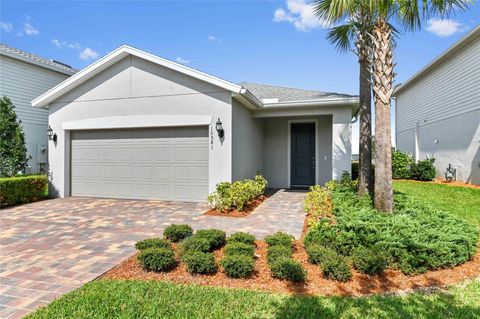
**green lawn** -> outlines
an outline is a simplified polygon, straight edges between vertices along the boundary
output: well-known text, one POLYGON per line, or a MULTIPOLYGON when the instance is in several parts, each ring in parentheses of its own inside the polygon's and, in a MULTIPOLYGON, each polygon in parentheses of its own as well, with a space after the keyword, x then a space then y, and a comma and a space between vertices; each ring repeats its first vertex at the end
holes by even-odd
POLYGON ((442 210, 447 211, 460 217, 476 225, 480 225, 480 190, 476 189, 421 182, 411 181, 394 181, 394 190, 404 193, 415 199, 423 201, 432 205, 442 210))
MULTIPOLYGON (((257 292, 245 290, 217 288, 156 282, 99 280, 92 282, 37 311, 27 318, 254 318, 429 318, 480 318, 480 279, 468 281, 443 291, 430 294, 415 293, 404 296, 377 296, 358 298, 342 297, 307 297, 257 292)), ((480 204, 480 191, 476 190, 435 184, 403 181, 396 181, 394 186, 396 191, 400 191, 461 217, 480 226, 480 215, 478 211, 480 204)))

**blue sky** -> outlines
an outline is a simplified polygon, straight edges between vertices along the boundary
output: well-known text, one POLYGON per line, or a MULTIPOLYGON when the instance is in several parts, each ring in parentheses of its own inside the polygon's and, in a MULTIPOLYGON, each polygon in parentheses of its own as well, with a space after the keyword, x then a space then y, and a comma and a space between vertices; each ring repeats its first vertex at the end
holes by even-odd
MULTIPOLYGON (((69 64, 77 68, 82 68, 121 45, 128 44, 234 82, 245 81, 354 94, 358 92, 358 68, 354 54, 339 54, 325 38, 325 24, 313 18, 309 4, 302 0, 204 2, 200 1, 178 2, 145 2, 109 1, 103 2, 47 1, 2 1, 0 14, 1 42, 37 54, 69 64)), ((425 22, 421 31, 400 35, 396 52, 397 84, 407 79, 455 42, 467 32, 480 23, 480 4, 476 3, 467 13, 457 13, 443 20, 433 17, 425 22)), ((358 127, 354 126, 354 142, 358 133, 358 127)), ((355 142, 354 151, 359 147, 355 142)))

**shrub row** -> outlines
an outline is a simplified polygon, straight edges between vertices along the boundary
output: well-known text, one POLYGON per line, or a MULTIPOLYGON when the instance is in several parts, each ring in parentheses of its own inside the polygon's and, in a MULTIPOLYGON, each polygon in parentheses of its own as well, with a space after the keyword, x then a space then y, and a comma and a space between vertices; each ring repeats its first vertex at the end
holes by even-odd
POLYGON ((267 254, 267 261, 273 276, 280 279, 286 279, 295 282, 305 282, 307 277, 307 272, 301 264, 293 259, 293 236, 280 232, 265 237, 265 241, 268 245, 267 254))
MULTIPOLYGON (((356 195, 354 187, 341 187, 339 181, 329 185, 333 195, 333 212, 337 222, 331 223, 322 220, 310 229, 304 239, 304 243, 307 249, 314 244, 329 248, 338 254, 351 258, 355 268, 366 273, 377 273, 389 266, 399 269, 406 274, 415 274, 441 268, 456 266, 470 259, 475 253, 479 236, 478 230, 473 226, 458 218, 449 214, 432 208, 426 203, 411 200, 406 195, 394 193, 395 207, 395 214, 385 214, 377 211, 373 208, 371 199, 367 196, 360 198, 356 195)), ((311 261, 317 259, 314 255, 310 254, 311 261)))
POLYGON ((208 200, 209 204, 214 206, 217 209, 223 211, 234 209, 241 211, 247 203, 263 194, 267 185, 266 179, 261 175, 257 174, 254 180, 247 179, 242 181, 236 181, 232 183, 228 182, 224 182, 217 184, 215 192, 214 192, 208 196, 208 200))
POLYGON ((221 264, 227 276, 234 278, 245 278, 250 276, 253 272, 255 268, 255 262, 254 258, 255 250, 255 238, 253 235, 246 233, 238 232, 229 237, 226 245, 224 248, 224 257, 221 262, 221 264))
POLYGON ((392 175, 394 179, 413 179, 423 181, 430 181, 434 179, 436 175, 436 169, 434 165, 434 159, 427 159, 416 162, 410 154, 396 150, 392 152, 392 175))
POLYGON ((47 175, 23 175, 25 176, 4 177, 0 178, 0 207, 8 206, 26 203, 33 202, 46 197, 48 193, 48 179, 47 175))

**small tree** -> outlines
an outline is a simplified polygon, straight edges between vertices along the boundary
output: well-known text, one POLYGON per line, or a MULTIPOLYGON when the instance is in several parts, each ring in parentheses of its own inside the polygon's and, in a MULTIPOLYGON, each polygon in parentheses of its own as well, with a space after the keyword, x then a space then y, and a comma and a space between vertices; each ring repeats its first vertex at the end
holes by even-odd
POLYGON ((10 99, 4 96, 0 100, 0 176, 11 176, 23 170, 27 165, 29 158, 27 155, 27 150, 25 144, 25 139, 23 130, 21 126, 21 121, 18 120, 14 109, 15 108, 10 99))

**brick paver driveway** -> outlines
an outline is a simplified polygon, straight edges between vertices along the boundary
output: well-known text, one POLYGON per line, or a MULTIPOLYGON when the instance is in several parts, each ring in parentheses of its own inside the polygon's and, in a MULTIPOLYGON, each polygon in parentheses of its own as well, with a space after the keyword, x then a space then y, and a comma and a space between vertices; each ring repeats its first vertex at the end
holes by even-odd
POLYGON ((137 240, 153 236, 161 236, 165 227, 172 223, 187 223, 196 229, 215 227, 231 233, 237 231, 248 231, 260 238, 279 230, 290 232, 298 238, 302 231, 304 216, 302 208, 304 193, 278 191, 246 218, 233 218, 201 215, 206 208, 206 204, 177 202, 78 198, 74 197, 44 201, 1 210, 0 257, 0 318, 20 317, 38 307, 94 279, 134 253, 134 244, 137 240))

